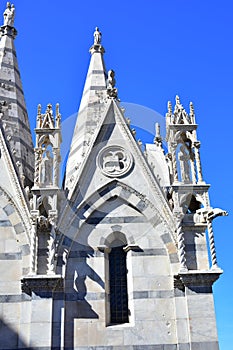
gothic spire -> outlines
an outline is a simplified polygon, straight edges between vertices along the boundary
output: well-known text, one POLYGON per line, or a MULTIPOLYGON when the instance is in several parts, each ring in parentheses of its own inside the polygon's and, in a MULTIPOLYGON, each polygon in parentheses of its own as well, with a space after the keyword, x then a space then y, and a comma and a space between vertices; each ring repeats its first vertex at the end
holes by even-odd
MULTIPOLYGON (((70 190, 73 186, 76 177, 83 162, 89 146, 92 136, 95 131, 98 124, 99 120, 105 109, 105 101, 108 95, 107 92, 107 76, 103 56, 105 50, 101 43, 102 35, 98 27, 96 27, 94 34, 94 42, 90 49, 91 57, 90 63, 87 75, 79 110, 68 159, 66 169, 65 188, 70 190)), ((112 81, 109 81, 109 89, 116 92, 116 88, 114 88, 114 71, 111 75, 112 81)))
POLYGON ((29 123, 19 70, 17 60, 14 42, 17 32, 14 27, 15 9, 14 5, 7 1, 6 9, 3 14, 4 19, 4 23, 0 28, 0 104, 1 108, 0 119, 0 126, 2 127, 12 158, 20 176, 21 182, 23 186, 31 185, 33 181, 33 166, 34 162, 32 138, 29 123))

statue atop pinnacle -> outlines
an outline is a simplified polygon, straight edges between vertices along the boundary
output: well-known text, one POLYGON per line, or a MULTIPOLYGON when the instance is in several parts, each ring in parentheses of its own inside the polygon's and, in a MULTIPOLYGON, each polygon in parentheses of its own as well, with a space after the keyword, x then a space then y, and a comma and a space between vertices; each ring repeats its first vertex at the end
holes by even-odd
POLYGON ((94 45, 99 45, 101 44, 101 40, 102 36, 101 32, 100 32, 98 27, 95 28, 94 37, 94 45))
POLYGON ((12 27, 14 26, 15 9, 14 4, 12 4, 9 2, 7 2, 7 6, 6 9, 3 14, 4 20, 4 26, 8 25, 12 27))

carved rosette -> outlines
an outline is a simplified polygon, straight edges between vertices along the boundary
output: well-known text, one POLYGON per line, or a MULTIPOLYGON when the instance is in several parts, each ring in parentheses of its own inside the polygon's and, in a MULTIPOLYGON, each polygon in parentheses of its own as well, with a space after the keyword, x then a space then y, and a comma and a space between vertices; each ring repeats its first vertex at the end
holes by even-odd
POLYGON ((120 177, 128 173, 132 167, 133 165, 133 158, 130 152, 126 150, 123 147, 116 145, 112 146, 109 146, 102 149, 99 154, 97 158, 97 164, 101 170, 103 174, 109 177, 120 177))

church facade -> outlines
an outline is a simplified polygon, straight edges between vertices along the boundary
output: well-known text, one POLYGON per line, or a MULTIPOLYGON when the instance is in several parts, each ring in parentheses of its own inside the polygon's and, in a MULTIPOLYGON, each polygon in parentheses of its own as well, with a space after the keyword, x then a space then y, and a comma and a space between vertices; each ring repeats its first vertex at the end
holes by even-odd
POLYGON ((14 26, 14 5, 8 3, 4 15, 4 23, 0 28, 1 37, 0 46, 0 267, 0 349, 16 349, 141 350, 218 350, 218 344, 212 286, 222 273, 217 263, 212 223, 213 219, 227 213, 220 209, 211 207, 208 194, 209 185, 203 180, 200 151, 193 103, 187 113, 176 95, 174 106, 169 102, 166 117, 166 152, 160 132, 160 126, 156 123, 156 133, 153 144, 146 144, 143 149, 119 103, 113 70, 106 71, 104 61, 104 50, 101 33, 97 27, 94 33, 94 42, 90 49, 90 62, 68 158, 62 188, 60 184, 60 147, 62 140, 59 104, 54 107, 50 103, 44 111, 39 104, 36 123, 36 144, 33 146, 14 43, 17 32, 14 26))

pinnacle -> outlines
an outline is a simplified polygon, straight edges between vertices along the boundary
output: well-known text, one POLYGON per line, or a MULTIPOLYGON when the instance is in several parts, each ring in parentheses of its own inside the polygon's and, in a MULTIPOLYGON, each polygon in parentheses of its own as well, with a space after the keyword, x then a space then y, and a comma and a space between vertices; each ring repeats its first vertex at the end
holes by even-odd
POLYGON ((14 27, 15 10, 14 5, 8 2, 3 15, 5 24, 0 27, 0 33, 1 37, 0 44, 0 77, 1 81, 0 92, 0 102, 3 106, 1 114, 1 121, 4 131, 4 135, 8 143, 8 146, 15 164, 20 176, 23 185, 27 186, 32 184, 33 178, 33 173, 34 159, 32 139, 24 96, 20 75, 14 43, 14 39, 17 33, 16 29, 14 27))

